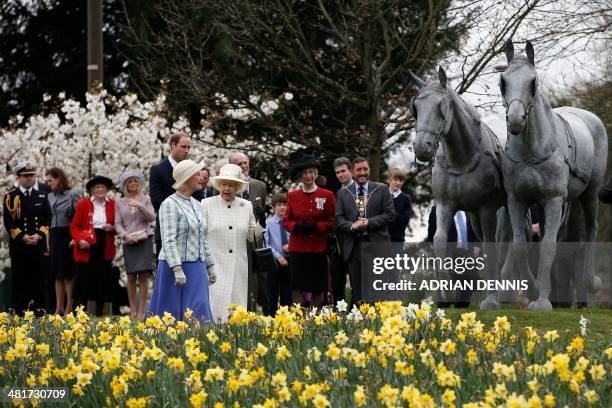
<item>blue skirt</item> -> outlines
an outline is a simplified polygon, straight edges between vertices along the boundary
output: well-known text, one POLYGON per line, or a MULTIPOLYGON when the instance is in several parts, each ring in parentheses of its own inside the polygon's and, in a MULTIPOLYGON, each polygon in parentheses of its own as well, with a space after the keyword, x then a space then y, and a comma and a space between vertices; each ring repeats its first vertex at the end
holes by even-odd
POLYGON ((190 262, 183 262, 182 268, 186 276, 186 284, 181 286, 176 285, 173 271, 169 267, 166 261, 159 260, 158 267, 149 309, 149 313, 160 316, 164 316, 164 312, 169 312, 178 320, 183 320, 185 312, 189 309, 193 311, 193 317, 201 321, 205 321, 212 322, 212 315, 210 306, 208 284, 208 275, 206 266, 202 261, 190 262))

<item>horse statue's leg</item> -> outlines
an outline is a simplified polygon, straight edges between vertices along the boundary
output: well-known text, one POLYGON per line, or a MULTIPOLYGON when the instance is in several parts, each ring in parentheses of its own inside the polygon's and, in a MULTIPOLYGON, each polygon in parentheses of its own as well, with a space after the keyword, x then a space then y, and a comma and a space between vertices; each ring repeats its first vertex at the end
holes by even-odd
MULTIPOLYGON (((499 280, 498 265, 498 247, 495 242, 497 225, 497 208, 491 207, 482 207, 479 212, 478 218, 481 225, 483 250, 486 257, 485 261, 487 274, 487 279, 494 281, 499 280)), ((487 296, 480 304, 480 309, 498 309, 500 306, 496 299, 496 291, 488 291, 487 296)))
MULTIPOLYGON (((518 267, 522 274, 529 273, 529 269, 527 253, 526 237, 524 228, 527 211, 527 205, 523 202, 519 201, 514 195, 508 193, 507 201, 507 205, 512 231, 512 243, 509 247, 507 256, 501 274, 501 280, 513 280, 517 279, 515 267, 518 267)), ((510 291, 501 291, 497 297, 499 302, 506 303, 513 303, 518 301, 516 294, 510 291)))
POLYGON ((573 273, 572 285, 575 292, 575 297, 574 297, 577 307, 586 307, 588 299, 588 292, 586 288, 586 285, 584 269, 586 262, 586 248, 590 243, 583 241, 582 247, 577 252, 572 264, 574 275, 573 273))
POLYGON ((557 237, 558 246, 555 260, 551 269, 551 290, 550 300, 554 307, 570 307, 575 299, 577 304, 586 301, 586 292, 583 271, 585 263, 585 247, 586 235, 584 221, 583 207, 579 199, 567 201, 564 205, 562 222, 557 237))
POLYGON ((512 229, 510 219, 508 212, 507 205, 497 210, 496 223, 497 221, 495 240, 497 244, 497 251, 498 261, 497 270, 501 271, 507 259, 510 255, 509 245, 512 241, 512 229))
MULTIPOLYGON (((446 203, 436 203, 436 230, 433 241, 435 256, 444 260, 448 243, 448 232, 453 215, 452 210, 446 203)), ((447 295, 444 290, 440 290, 440 302, 445 303, 447 302, 447 295)), ((440 275, 447 275, 447 273, 442 274, 436 268, 436 279, 440 280, 442 276, 440 275)))
POLYGON ((556 197, 548 199, 543 204, 546 228, 541 242, 537 281, 538 282, 539 298, 529 304, 528 309, 548 311, 552 310, 552 305, 549 299, 551 288, 551 284, 550 275, 551 267, 556 255, 557 237, 558 232, 562 219, 562 215, 563 197, 556 197))
POLYGON ((595 250, 594 243, 596 239, 597 229, 597 221, 598 199, 596 190, 590 186, 579 198, 583 208, 586 233, 585 246, 585 260, 583 272, 585 288, 593 293, 601 289, 602 284, 601 280, 594 272, 594 260, 595 250))

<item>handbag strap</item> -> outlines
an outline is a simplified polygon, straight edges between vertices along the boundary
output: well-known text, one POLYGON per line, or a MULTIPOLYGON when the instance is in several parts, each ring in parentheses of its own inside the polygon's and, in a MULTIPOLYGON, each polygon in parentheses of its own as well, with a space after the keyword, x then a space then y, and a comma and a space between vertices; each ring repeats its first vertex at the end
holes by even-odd
MULTIPOLYGON (((255 230, 255 228, 253 228, 253 233, 252 231, 253 237, 253 248, 256 249, 260 249, 258 245, 257 244, 257 234, 255 230)), ((265 232, 267 230, 264 230, 264 232, 261 234, 262 244, 261 248, 265 248, 267 244, 266 243, 265 236, 265 232)))

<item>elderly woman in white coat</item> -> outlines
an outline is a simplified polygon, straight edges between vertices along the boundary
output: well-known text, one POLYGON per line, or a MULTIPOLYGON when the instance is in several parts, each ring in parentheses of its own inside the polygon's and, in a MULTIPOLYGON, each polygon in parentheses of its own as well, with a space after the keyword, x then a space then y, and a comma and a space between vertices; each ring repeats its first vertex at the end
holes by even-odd
POLYGON ((219 195, 202 200, 202 210, 207 223, 208 246, 215 255, 215 266, 217 278, 216 284, 210 287, 210 302, 214 321, 226 321, 229 314, 228 310, 231 303, 247 308, 248 292, 248 262, 246 241, 258 243, 264 230, 255 220, 251 202, 236 196, 247 189, 247 183, 241 176, 242 172, 239 166, 232 164, 226 164, 220 170, 220 175, 210 178, 210 185, 219 191, 219 195))

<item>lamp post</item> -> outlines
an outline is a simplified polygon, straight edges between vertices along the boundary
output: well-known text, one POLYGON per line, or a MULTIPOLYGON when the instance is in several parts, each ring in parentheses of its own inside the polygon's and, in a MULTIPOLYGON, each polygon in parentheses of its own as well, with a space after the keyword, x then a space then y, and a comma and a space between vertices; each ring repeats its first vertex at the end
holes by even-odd
POLYGON ((95 82, 103 83, 103 38, 102 27, 103 21, 102 0, 88 0, 87 3, 87 89, 90 91, 95 82))

